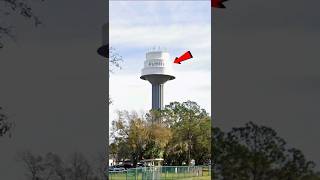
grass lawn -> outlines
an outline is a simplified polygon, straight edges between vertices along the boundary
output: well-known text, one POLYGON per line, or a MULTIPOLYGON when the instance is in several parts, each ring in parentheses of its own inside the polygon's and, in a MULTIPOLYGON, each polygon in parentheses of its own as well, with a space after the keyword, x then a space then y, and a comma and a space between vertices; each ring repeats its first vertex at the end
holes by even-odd
POLYGON ((165 167, 160 171, 153 171, 153 170, 149 168, 145 169, 140 168, 132 169, 127 170, 129 171, 119 172, 109 172, 109 180, 143 180, 141 179, 147 180, 151 180, 153 177, 154 174, 158 179, 156 180, 177 180, 181 179, 186 180, 210 180, 211 178, 210 173, 210 169, 208 168, 203 167, 199 169, 200 168, 194 167, 196 168, 190 167, 178 167, 172 166, 174 167, 165 167))
MULTIPOLYGON (((206 175, 195 177, 191 177, 194 175, 192 174, 172 173, 168 173, 166 174, 162 173, 160 179, 161 180, 173 180, 177 179, 190 180, 209 180, 212 178, 206 174, 206 175)), ((142 180, 142 174, 137 174, 137 178, 133 175, 122 173, 112 173, 110 174, 109 175, 109 180, 142 180)), ((151 177, 146 177, 143 179, 151 179, 151 177)))
POLYGON ((184 178, 184 180, 211 180, 211 176, 203 176, 201 177, 196 177, 188 178, 184 178))

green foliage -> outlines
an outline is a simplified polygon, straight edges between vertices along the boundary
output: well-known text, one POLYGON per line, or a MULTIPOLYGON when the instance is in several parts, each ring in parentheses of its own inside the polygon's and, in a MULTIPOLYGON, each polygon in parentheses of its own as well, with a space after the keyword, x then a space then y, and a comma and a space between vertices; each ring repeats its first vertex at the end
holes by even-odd
POLYGON ((126 159, 129 155, 134 164, 143 159, 146 159, 164 157, 166 165, 181 165, 184 163, 190 163, 191 159, 195 159, 197 164, 205 164, 210 158, 210 132, 211 120, 206 111, 202 109, 194 102, 189 101, 182 103, 174 102, 166 106, 164 110, 152 110, 144 116, 139 117, 136 112, 130 113, 123 111, 118 112, 118 117, 116 121, 113 121, 113 125, 112 136, 114 140, 112 144, 115 154, 117 160, 126 159), (121 149, 119 148, 125 144, 126 148, 121 149))
POLYGON ((213 147, 213 152, 214 174, 217 179, 222 179, 271 180, 289 179, 296 180, 301 179, 304 177, 311 177, 315 165, 312 161, 307 161, 301 151, 293 148, 287 148, 286 143, 283 138, 282 140, 273 129, 263 126, 259 126, 249 121, 244 127, 234 128, 229 132, 227 133, 222 132, 219 128, 213 128, 214 135, 212 141, 213 147))
POLYGON ((191 159, 195 159, 196 164, 205 164, 209 160, 211 156, 210 152, 211 126, 211 121, 210 117, 207 112, 203 109, 196 103, 191 101, 181 103, 177 102, 173 102, 166 106, 163 112, 163 116, 167 121, 169 123, 172 130, 173 136, 167 148, 166 155, 165 163, 171 165, 180 165, 184 162, 188 164, 190 163, 191 159))
POLYGON ((171 132, 169 128, 159 122, 158 120, 152 121, 154 118, 152 113, 148 114, 144 117, 145 116, 140 116, 135 112, 130 113, 126 111, 119 111, 117 120, 113 121, 112 126, 112 136, 115 140, 109 146, 113 146, 114 156, 118 161, 127 159, 128 157, 135 164, 143 158, 156 158, 160 156, 163 152, 164 148, 168 142, 171 137, 171 132))

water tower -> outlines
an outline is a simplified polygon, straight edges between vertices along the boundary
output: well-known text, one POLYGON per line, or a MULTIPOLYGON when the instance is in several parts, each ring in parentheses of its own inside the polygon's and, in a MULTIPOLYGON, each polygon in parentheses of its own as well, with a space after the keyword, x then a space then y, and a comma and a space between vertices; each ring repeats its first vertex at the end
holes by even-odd
POLYGON ((152 86, 152 109, 163 109, 163 93, 164 83, 175 78, 172 74, 172 66, 171 68, 172 61, 171 61, 169 53, 162 51, 153 51, 146 53, 146 59, 144 62, 144 67, 142 70, 140 79, 146 80, 150 82, 152 86))
POLYGON ((100 55, 106 58, 109 58, 109 23, 105 23, 102 27, 102 46, 99 47, 97 51, 99 55, 100 55))

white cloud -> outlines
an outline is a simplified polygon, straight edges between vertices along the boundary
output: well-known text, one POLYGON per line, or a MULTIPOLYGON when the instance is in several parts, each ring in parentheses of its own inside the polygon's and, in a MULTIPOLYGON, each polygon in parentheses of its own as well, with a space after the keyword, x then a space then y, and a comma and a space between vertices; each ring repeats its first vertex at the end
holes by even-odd
POLYGON ((113 46, 132 47, 132 46, 139 47, 150 47, 154 45, 165 46, 172 48, 180 48, 187 47, 191 49, 197 49, 210 48, 211 42, 211 28, 210 24, 202 25, 189 24, 185 25, 173 24, 175 25, 142 26, 120 26, 110 24, 110 41, 113 46))
POLYGON ((205 23, 210 22, 211 16, 210 17, 211 11, 210 1, 203 1, 197 2, 189 1, 180 1, 122 1, 118 2, 114 1, 110 1, 110 5, 109 5, 111 21, 123 25, 140 25, 138 24, 147 25, 155 25, 164 24, 166 21, 168 24, 185 23, 205 23))

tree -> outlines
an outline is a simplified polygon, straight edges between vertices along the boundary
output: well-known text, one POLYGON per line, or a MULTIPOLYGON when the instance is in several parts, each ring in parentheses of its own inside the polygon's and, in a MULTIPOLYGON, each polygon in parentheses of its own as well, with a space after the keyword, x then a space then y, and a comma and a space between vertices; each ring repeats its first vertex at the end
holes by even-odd
MULTIPOLYGON (((135 165, 136 165, 138 161, 142 159, 144 150, 146 146, 146 142, 148 141, 148 130, 145 121, 146 120, 142 118, 144 117, 139 117, 136 112, 130 113, 127 111, 118 111, 118 119, 112 122, 113 128, 112 136, 114 137, 117 144, 123 146, 120 146, 119 150, 121 150, 120 148, 126 146, 126 144, 129 150, 130 148, 129 154, 130 152, 130 158, 134 164, 135 165)), ((123 151, 118 152, 123 153, 123 151)), ((124 156, 125 158, 125 154, 124 152, 124 156)))
MULTIPOLYGON (((26 176, 28 179, 35 180, 96 180, 104 178, 104 174, 103 170, 95 170, 95 167, 92 162, 89 162, 86 157, 82 154, 76 152, 70 155, 69 158, 63 160, 60 156, 51 152, 48 153, 44 156, 39 155, 35 155, 28 151, 18 154, 18 160, 23 163, 26 168, 27 173, 26 176)), ((101 163, 104 159, 100 159, 98 166, 99 167, 101 163)))
POLYGON ((94 177, 93 172, 92 166, 91 166, 86 158, 80 153, 79 153, 76 152, 71 155, 70 162, 65 171, 66 171, 66 176, 71 180, 84 180, 95 179, 98 177, 94 177))
POLYGON ((249 121, 244 127, 233 128, 230 132, 226 133, 222 132, 219 128, 213 128, 214 134, 212 141, 213 145, 213 165, 215 178, 228 180, 231 179, 262 180, 301 179, 314 174, 313 169, 315 164, 311 161, 307 161, 301 151, 293 148, 287 148, 285 140, 280 138, 274 130, 268 127, 263 126, 259 126, 249 121))
POLYGON ((144 154, 144 158, 149 159, 158 158, 162 158, 164 154, 165 148, 171 139, 172 137, 172 132, 168 125, 164 120, 164 119, 161 114, 162 112, 159 110, 151 110, 150 112, 145 115, 148 129, 148 141, 146 147, 145 153, 144 154))
MULTIPOLYGON (((4 46, 3 40, 7 37, 13 39, 15 38, 13 30, 14 26, 8 22, 6 22, 8 16, 15 14, 21 15, 23 17, 30 20, 37 26, 41 24, 41 22, 38 17, 34 13, 29 0, 0 0, 0 16, 1 20, 0 27, 0 48, 1 50, 4 46)), ((37 0, 40 1, 44 1, 42 0, 37 0)))
POLYGON ((8 120, 8 116, 2 112, 1 111, 2 111, 2 107, 0 107, 0 133, 0 137, 2 137, 8 134, 9 134, 10 137, 11 135, 11 133, 10 133, 13 127, 13 123, 8 120))
POLYGON ((28 151, 18 154, 19 161, 21 161, 24 165, 27 170, 27 174, 26 175, 28 179, 35 180, 45 179, 45 177, 43 177, 43 173, 45 169, 44 167, 43 158, 40 156, 33 155, 30 151, 28 151))
POLYGON ((66 168, 63 160, 56 154, 50 152, 48 153, 47 153, 44 159, 45 169, 47 170, 47 174, 53 179, 62 180, 66 180, 67 178, 67 176, 65 170, 66 168))
POLYGON ((164 158, 165 163, 169 165, 181 165, 185 162, 189 163, 191 159, 195 159, 197 164, 206 164, 210 158, 210 132, 211 120, 207 112, 196 103, 191 101, 188 101, 183 103, 175 102, 171 103, 163 110, 152 110, 144 116, 139 117, 135 112, 131 113, 124 111, 119 111, 117 120, 113 121, 113 126, 112 135, 114 140, 110 145, 113 153, 117 158, 118 160, 123 159, 129 156, 135 165, 140 159, 160 158, 164 158))
MULTIPOLYGON (((121 64, 123 61, 123 60, 122 56, 118 54, 115 48, 111 47, 109 49, 109 53, 107 54, 111 57, 106 58, 108 59, 109 71, 109 76, 110 74, 110 73, 114 73, 115 71, 115 69, 121 69, 121 64)), ((112 100, 109 96, 108 101, 109 106, 111 103, 112 105, 112 100)))
MULTIPOLYGON (((4 38, 9 38, 15 40, 14 26, 11 23, 13 22, 8 22, 8 17, 14 14, 17 14, 27 19, 32 21, 35 25, 36 26, 40 25, 41 23, 40 19, 35 14, 30 4, 30 1, 26 0, 0 0, 0 51, 4 46, 4 38)), ((7 116, 3 114, 0 114, 0 137, 1 137, 8 133, 12 129, 13 123, 8 121, 7 120, 7 116)), ((38 0, 41 1, 45 1, 43 0, 38 0)), ((0 109, 1 111, 1 106, 0 109)))
POLYGON ((115 140, 111 144, 112 149, 118 151, 113 153, 117 154, 117 160, 123 160, 129 157, 135 166, 139 161, 145 158, 158 158, 162 156, 167 145, 171 138, 171 130, 164 124, 160 123, 160 121, 156 120, 155 113, 153 112, 148 113, 144 116, 140 116, 135 112, 130 113, 127 111, 119 111, 117 120, 113 121, 113 126, 112 135, 115 140))
POLYGON ((108 163, 105 163, 109 160, 106 155, 106 154, 101 152, 101 153, 98 154, 98 155, 93 162, 93 169, 94 169, 93 171, 96 177, 96 179, 100 180, 104 180, 108 179, 108 174, 106 172, 108 163))
POLYGON ((122 56, 117 53, 116 49, 112 47, 110 47, 109 50, 109 73, 113 73, 115 70, 116 69, 121 69, 121 64, 123 61, 123 60, 122 56))
POLYGON ((183 162, 190 163, 191 159, 195 159, 197 164, 203 164, 207 162, 210 158, 210 152, 211 123, 211 119, 207 112, 203 109, 195 102, 189 101, 181 103, 177 102, 173 102, 166 106, 163 112, 163 116, 165 120, 170 126, 173 133, 173 137, 169 144, 167 148, 166 155, 166 163, 176 165, 182 165, 183 162))

